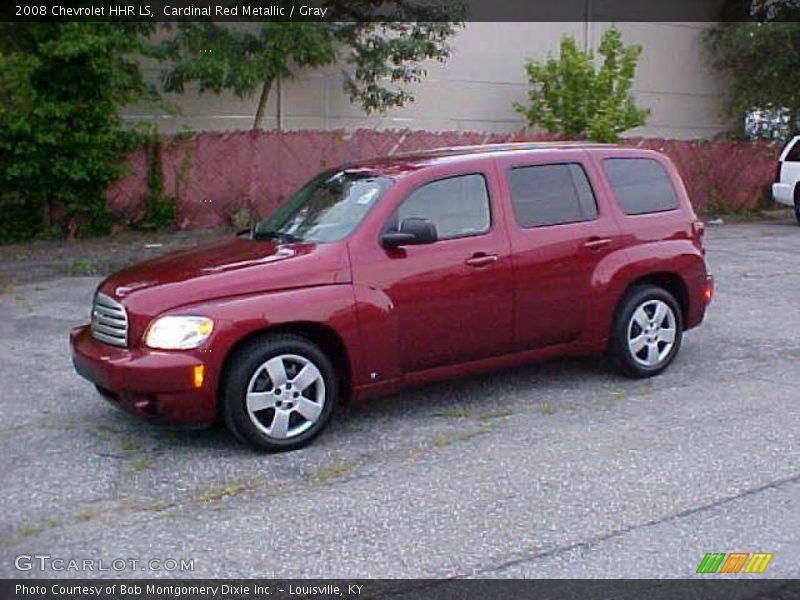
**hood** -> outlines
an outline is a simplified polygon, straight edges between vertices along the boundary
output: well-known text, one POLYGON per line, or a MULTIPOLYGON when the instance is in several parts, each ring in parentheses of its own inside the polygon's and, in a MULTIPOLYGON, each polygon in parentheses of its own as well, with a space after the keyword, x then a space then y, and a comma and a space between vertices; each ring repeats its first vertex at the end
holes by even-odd
POLYGON ((307 243, 284 244, 274 241, 253 240, 236 237, 182 250, 136 264, 111 275, 100 286, 101 291, 122 302, 129 310, 139 314, 151 316, 175 307, 226 297, 290 288, 345 283, 351 280, 346 248, 342 243, 321 244, 307 243))

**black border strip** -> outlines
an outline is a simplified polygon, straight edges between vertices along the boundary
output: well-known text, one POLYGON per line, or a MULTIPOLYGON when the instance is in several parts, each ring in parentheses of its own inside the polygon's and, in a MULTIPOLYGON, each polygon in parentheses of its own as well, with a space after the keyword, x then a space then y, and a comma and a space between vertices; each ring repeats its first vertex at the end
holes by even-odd
POLYGON ((535 598, 539 600, 670 600, 680 599, 725 600, 797 600, 800 596, 800 580, 775 580, 744 577, 723 579, 714 574, 695 579, 671 580, 513 580, 469 579, 434 580, 292 580, 152 579, 102 580, 94 579, 0 580, 0 597, 4 600, 213 600, 320 599, 371 600, 381 598, 396 600, 482 600, 486 598, 535 598), (205 588, 205 593, 195 593, 194 588, 205 588))
MULTIPOLYGON (((589 21, 704 22, 733 21, 750 18, 742 4, 743 0, 390 0, 383 2, 375 0, 49 0, 4 0, 0 5, 0 21, 10 22, 31 21, 67 22, 82 21, 115 21, 164 22, 205 20, 224 22, 257 21, 389 21, 422 20, 408 17, 423 7, 428 21, 529 22, 585 22, 589 21)), ((800 0, 777 0, 780 6, 794 7, 786 15, 800 15, 800 0)))

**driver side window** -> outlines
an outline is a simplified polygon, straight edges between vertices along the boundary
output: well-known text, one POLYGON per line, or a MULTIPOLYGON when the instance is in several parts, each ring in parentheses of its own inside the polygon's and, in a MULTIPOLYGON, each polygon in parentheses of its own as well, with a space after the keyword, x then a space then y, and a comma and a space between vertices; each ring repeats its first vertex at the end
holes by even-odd
POLYGON ((392 219, 391 228, 397 229, 404 219, 413 218, 421 218, 429 220, 436 226, 439 240, 451 239, 479 235, 487 232, 491 225, 491 216, 487 186, 484 176, 480 174, 470 174, 451 177, 425 184, 415 190, 401 203, 392 219))

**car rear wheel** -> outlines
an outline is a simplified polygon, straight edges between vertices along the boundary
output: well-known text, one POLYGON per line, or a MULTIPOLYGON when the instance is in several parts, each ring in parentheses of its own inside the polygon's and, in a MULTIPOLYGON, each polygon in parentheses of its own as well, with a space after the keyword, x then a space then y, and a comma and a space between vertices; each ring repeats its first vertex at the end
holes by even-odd
POLYGON ((621 302, 613 328, 611 343, 611 355, 616 366, 625 375, 641 378, 654 376, 666 369, 678 353, 682 340, 683 326, 681 310, 675 298, 664 289, 653 285, 636 286, 628 292, 621 302))
POLYGON ((335 371, 330 361, 320 348, 303 337, 283 334, 258 338, 239 349, 231 359, 222 388, 222 412, 227 426, 239 439, 258 448, 274 452, 293 450, 307 445, 320 433, 327 423, 338 398, 338 383, 335 371))

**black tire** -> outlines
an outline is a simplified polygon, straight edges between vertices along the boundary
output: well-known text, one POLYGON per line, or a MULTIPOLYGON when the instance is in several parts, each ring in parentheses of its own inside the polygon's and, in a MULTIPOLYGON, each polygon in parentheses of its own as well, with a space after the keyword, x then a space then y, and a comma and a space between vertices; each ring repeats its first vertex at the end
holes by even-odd
MULTIPOLYGON (((304 337, 288 334, 268 335, 254 339, 235 351, 231 358, 222 383, 220 399, 222 416, 229 430, 240 440, 258 449, 273 452, 280 452, 298 449, 307 445, 324 429, 338 400, 339 392, 338 377, 330 360, 320 348, 304 337), (256 379, 267 361, 285 355, 300 357, 312 363, 322 376, 324 398, 321 411, 309 428, 292 437, 278 438, 270 436, 264 429, 265 422, 275 417, 276 408, 257 410, 252 418, 247 405, 247 392, 252 380, 256 379), (261 414, 266 414, 262 422, 261 414), (260 427, 254 420, 259 421, 260 427)), ((266 390, 276 389, 267 375, 266 390)), ((290 392, 284 390, 285 398, 289 398, 290 392)), ((289 387, 292 379, 287 379, 289 387)))
POLYGON ((800 184, 797 184, 795 188, 794 197, 794 212, 798 225, 800 225, 800 184))
MULTIPOLYGON (((669 292, 658 286, 646 284, 633 287, 625 295, 619 305, 612 328, 610 344, 610 354, 615 367, 624 375, 636 378, 645 378, 657 375, 665 370, 675 358, 681 346, 683 331, 683 317, 679 304, 669 292), (674 324, 674 340, 669 351, 654 364, 650 365, 643 364, 641 356, 649 357, 648 350, 644 347, 636 358, 629 342, 630 336, 638 333, 639 326, 632 323, 634 313, 641 307, 649 308, 656 305, 658 301, 667 305, 671 311, 674 324)), ((656 341, 654 346, 663 353, 667 350, 667 343, 656 341)), ((646 334, 642 329, 641 334, 646 334)))

